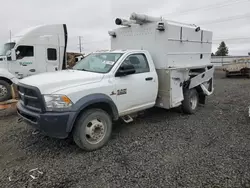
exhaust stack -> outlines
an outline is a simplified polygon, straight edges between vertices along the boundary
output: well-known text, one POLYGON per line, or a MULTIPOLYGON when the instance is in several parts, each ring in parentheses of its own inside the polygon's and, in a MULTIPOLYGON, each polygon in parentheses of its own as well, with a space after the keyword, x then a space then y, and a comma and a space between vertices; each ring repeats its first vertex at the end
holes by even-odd
POLYGON ((130 27, 132 24, 136 24, 136 21, 132 20, 128 20, 119 18, 116 18, 115 23, 117 25, 121 25, 130 27))

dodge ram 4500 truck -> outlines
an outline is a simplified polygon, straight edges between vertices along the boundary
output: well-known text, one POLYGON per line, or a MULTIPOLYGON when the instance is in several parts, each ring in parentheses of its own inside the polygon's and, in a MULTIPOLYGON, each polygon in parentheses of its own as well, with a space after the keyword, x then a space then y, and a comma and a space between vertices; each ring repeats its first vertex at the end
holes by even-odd
POLYGON ((205 97, 213 93, 213 77, 214 67, 210 64, 212 37, 212 33, 195 26, 173 22, 161 19, 133 13, 130 20, 116 19, 116 24, 123 26, 109 32, 111 39, 111 51, 91 53, 74 66, 72 70, 67 70, 40 74, 21 79, 18 85, 20 100, 17 105, 17 112, 24 120, 47 135, 59 138, 67 138, 71 132, 75 142, 80 148, 90 151, 103 147, 109 140, 112 129, 112 121, 121 118, 126 122, 132 121, 134 114, 155 106, 167 109, 182 106, 184 112, 190 114, 196 111, 198 103, 205 104, 205 97))

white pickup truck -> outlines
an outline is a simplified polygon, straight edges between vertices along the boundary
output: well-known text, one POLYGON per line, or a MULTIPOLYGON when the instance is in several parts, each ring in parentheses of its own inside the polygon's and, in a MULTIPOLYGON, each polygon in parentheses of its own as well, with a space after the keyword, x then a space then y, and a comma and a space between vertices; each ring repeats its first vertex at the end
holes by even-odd
POLYGON ((111 39, 111 51, 91 53, 71 69, 52 73, 44 73, 22 79, 18 85, 20 100, 17 105, 17 112, 24 120, 47 135, 59 138, 67 138, 72 132, 75 143, 81 148, 90 151, 103 147, 109 140, 112 129, 112 121, 121 118, 126 122, 132 121, 134 114, 155 106, 168 109, 182 105, 184 113, 193 114, 197 108, 198 103, 205 104, 205 97, 213 93, 213 77, 214 67, 210 63, 212 33, 195 26, 176 23, 164 20, 134 13, 129 20, 116 19, 116 24, 125 26, 109 32, 111 39))

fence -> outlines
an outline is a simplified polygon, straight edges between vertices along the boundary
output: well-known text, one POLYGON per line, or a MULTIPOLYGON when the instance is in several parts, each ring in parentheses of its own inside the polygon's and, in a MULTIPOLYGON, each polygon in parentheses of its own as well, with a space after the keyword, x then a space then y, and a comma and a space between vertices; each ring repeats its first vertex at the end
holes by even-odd
POLYGON ((250 56, 212 56, 211 59, 211 63, 215 65, 216 66, 223 66, 221 65, 226 64, 232 62, 234 60, 242 58, 250 58, 250 56))

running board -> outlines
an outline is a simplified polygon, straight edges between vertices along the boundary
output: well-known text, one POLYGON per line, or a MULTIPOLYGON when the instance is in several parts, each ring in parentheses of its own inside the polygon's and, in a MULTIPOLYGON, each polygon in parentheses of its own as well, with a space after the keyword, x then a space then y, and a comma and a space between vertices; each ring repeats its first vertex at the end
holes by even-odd
POLYGON ((129 123, 133 121, 133 119, 130 115, 126 115, 121 117, 122 119, 125 123, 129 123))

